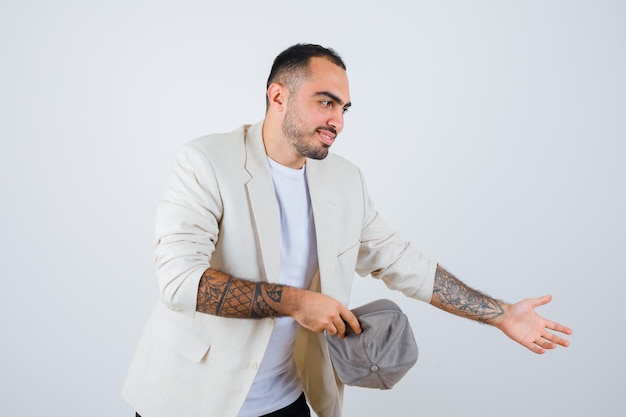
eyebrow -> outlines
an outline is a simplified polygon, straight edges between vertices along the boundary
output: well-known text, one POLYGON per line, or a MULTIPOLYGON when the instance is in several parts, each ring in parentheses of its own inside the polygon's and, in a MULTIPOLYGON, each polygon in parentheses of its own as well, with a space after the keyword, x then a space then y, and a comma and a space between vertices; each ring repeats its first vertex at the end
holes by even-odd
POLYGON ((322 91, 314 94, 314 96, 326 96, 345 108, 348 108, 352 106, 352 103, 350 102, 344 104, 343 100, 336 95, 330 92, 326 91, 322 91))

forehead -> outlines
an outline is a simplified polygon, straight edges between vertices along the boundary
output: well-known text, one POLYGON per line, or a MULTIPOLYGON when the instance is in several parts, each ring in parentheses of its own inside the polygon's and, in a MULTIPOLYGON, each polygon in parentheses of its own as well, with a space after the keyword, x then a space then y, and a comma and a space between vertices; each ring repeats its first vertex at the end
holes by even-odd
POLYGON ((331 62, 327 59, 318 57, 312 57, 309 62, 309 72, 308 76, 301 85, 301 90, 305 90, 309 94, 313 94, 324 91, 332 93, 341 98, 343 102, 350 102, 348 77, 345 70, 331 62))

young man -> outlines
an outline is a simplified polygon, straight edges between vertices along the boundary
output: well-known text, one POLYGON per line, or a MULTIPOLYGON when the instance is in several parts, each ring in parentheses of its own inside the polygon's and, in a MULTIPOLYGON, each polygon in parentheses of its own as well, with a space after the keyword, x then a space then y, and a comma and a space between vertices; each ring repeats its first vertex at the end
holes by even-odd
POLYGON ((126 380, 123 395, 142 417, 204 417, 309 416, 308 401, 319 417, 340 417, 343 387, 335 377, 323 332, 343 338, 348 325, 358 334, 361 330, 357 319, 348 308, 354 272, 382 279, 388 287, 454 314, 491 324, 536 354, 569 343, 551 331, 571 334, 571 330, 536 314, 535 308, 551 301, 549 296, 508 305, 471 289, 403 241, 379 218, 368 196, 360 170, 345 160, 328 152, 344 125, 344 114, 351 104, 345 64, 335 52, 317 45, 301 44, 288 48, 276 58, 268 80, 266 117, 262 122, 242 127, 229 134, 204 136, 181 148, 157 215, 155 256, 161 299, 147 325, 126 380))

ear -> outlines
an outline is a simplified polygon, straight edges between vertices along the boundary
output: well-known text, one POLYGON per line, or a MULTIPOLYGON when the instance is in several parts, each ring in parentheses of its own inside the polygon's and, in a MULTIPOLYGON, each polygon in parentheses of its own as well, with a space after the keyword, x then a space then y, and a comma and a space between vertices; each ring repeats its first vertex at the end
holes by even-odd
POLYGON ((284 85, 277 83, 273 83, 268 87, 267 94, 270 106, 278 111, 283 111, 288 92, 284 85))

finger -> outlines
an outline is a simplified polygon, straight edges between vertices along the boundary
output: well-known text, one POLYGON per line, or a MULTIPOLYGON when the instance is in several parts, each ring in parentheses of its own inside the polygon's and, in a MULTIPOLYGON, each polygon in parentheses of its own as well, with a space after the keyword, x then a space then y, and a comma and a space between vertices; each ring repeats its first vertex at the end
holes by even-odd
POLYGON ((529 343, 531 344, 525 345, 528 349, 537 354, 541 354, 545 353, 545 349, 541 348, 541 347, 534 343, 529 343))
POLYGON ((565 347, 569 346, 569 342, 566 340, 558 336, 548 332, 544 332, 543 338, 555 344, 555 348, 557 344, 558 345, 565 347))
POLYGON ((557 345, 555 343, 551 342, 550 341, 543 338, 541 338, 537 340, 536 339, 535 344, 538 346, 543 349, 547 349, 552 350, 550 349, 555 349, 557 345))
POLYGON ((336 333, 340 339, 345 337, 346 329, 345 323, 339 318, 340 319, 333 323, 336 329, 336 333))
POLYGON ((326 332, 331 335, 333 335, 337 334, 337 330, 336 326, 332 325, 332 322, 331 325, 330 325, 326 328, 326 332))
POLYGON ((348 324, 350 327, 356 334, 360 334, 362 331, 360 324, 358 320, 354 314, 350 310, 346 309, 347 310, 343 311, 341 315, 344 322, 348 324))
POLYGON ((551 330, 557 331, 568 335, 572 334, 572 330, 569 328, 565 326, 558 323, 546 320, 546 324, 545 327, 551 330))

